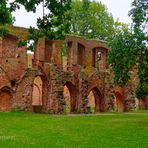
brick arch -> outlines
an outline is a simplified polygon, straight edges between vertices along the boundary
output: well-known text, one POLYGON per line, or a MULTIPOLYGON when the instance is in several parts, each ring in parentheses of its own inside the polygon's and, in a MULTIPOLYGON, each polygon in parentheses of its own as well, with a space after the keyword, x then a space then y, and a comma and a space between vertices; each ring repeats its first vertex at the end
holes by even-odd
POLYGON ((69 82, 67 82, 62 86, 66 86, 68 88, 70 95, 70 112, 72 113, 77 112, 78 102, 78 91, 76 87, 73 83, 68 81, 69 82))
MULTIPOLYGON (((95 112, 103 112, 104 110, 104 105, 103 107, 104 100, 103 99, 103 95, 98 87, 94 87, 92 88, 88 91, 87 96, 91 93, 89 92, 92 92, 94 96, 95 108, 95 112)), ((86 105, 89 106, 89 105, 90 104, 86 105)), ((91 98, 87 98, 89 99, 91 98)), ((88 101, 89 104, 89 100, 88 101)))
POLYGON ((10 88, 6 86, 6 87, 1 88, 0 91, 0 113, 1 111, 4 112, 11 111, 12 97, 12 92, 14 92, 10 89, 12 88, 10 88))
POLYGON ((104 81, 102 75, 95 73, 93 73, 93 74, 89 76, 88 81, 88 89, 89 91, 95 87, 97 87, 102 93, 102 89, 104 86, 104 81))

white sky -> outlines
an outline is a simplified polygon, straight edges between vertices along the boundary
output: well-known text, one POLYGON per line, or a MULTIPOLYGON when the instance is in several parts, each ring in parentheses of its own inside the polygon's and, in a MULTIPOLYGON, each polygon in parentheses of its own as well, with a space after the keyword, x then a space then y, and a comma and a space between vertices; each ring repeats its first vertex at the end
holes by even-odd
MULTIPOLYGON (((113 16, 116 21, 117 17, 121 22, 130 23, 131 21, 129 17, 128 16, 128 12, 131 8, 131 4, 133 0, 97 0, 95 1, 100 1, 107 6, 109 12, 112 13, 113 16)), ((42 16, 42 8, 43 7, 39 6, 36 13, 35 14, 31 13, 26 13, 26 11, 22 8, 16 12, 13 13, 14 17, 15 15, 16 20, 14 24, 16 26, 26 27, 33 26, 35 27, 36 25, 36 18, 40 16, 41 18, 42 16)))

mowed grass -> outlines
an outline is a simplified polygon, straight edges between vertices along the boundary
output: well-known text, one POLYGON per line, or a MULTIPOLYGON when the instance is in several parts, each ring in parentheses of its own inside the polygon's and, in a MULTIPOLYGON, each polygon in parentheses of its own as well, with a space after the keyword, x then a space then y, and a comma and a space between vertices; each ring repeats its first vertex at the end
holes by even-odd
POLYGON ((19 112, 5 113, 0 113, 0 148, 113 148, 111 147, 118 148, 148 148, 148 111, 136 113, 111 114, 113 113, 107 114, 104 113, 99 115, 89 115, 83 116, 85 115, 72 116, 54 115, 36 114, 19 112))

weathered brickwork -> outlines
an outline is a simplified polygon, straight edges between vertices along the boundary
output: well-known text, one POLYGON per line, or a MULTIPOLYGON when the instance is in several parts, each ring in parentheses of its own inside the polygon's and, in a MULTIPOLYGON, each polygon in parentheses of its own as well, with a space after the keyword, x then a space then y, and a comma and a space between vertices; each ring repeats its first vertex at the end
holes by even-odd
POLYGON ((50 113, 65 113, 67 101, 63 94, 65 85, 69 91, 70 96, 69 103, 70 113, 89 113, 90 111, 89 94, 92 93, 94 97, 94 112, 114 111, 117 104, 117 111, 128 111, 133 109, 135 105, 134 88, 133 83, 127 84, 122 92, 115 87, 112 82, 113 74, 108 67, 106 61, 106 57, 109 49, 108 48, 106 42, 97 40, 85 40, 84 38, 73 36, 67 36, 65 41, 50 41, 46 39, 42 39, 38 41, 34 54, 27 54, 26 47, 19 48, 17 47, 18 37, 13 35, 8 34, 8 35, 0 39, 0 111, 5 111, 20 110, 33 112, 50 113), (62 53, 64 49, 67 51, 67 56, 63 58, 62 53))

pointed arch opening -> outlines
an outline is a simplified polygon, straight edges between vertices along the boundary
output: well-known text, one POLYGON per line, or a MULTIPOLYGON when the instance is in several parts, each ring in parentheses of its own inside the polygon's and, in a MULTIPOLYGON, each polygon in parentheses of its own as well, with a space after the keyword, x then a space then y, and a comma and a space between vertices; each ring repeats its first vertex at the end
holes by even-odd
POLYGON ((92 113, 99 112, 103 112, 103 107, 104 109, 103 105, 103 101, 102 103, 103 99, 102 95, 100 91, 97 87, 95 87, 89 91, 88 98, 87 108, 87 112, 92 113))
POLYGON ((64 85, 63 95, 65 100, 65 112, 68 113, 73 113, 77 112, 77 105, 78 91, 74 85, 70 82, 66 82, 64 85))
POLYGON ((71 98, 69 90, 67 86, 65 84, 63 94, 64 95, 65 103, 65 111, 66 113, 70 113, 71 111, 71 98))

